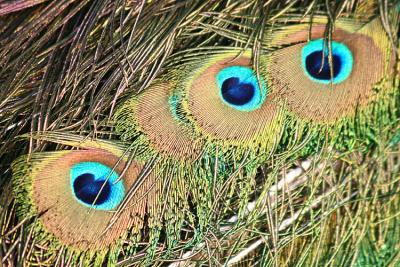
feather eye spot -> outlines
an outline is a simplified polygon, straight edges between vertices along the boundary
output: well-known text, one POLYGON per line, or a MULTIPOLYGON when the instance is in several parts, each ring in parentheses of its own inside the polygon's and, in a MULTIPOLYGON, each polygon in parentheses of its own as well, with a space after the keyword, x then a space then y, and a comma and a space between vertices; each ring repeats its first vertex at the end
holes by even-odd
MULTIPOLYGON (((22 172, 15 171, 26 165, 26 156, 22 157, 13 164, 14 181, 16 188, 15 194, 21 196, 18 200, 18 208, 33 215, 37 215, 39 224, 35 228, 34 232, 49 234, 63 245, 82 251, 93 250, 102 250, 108 247, 117 245, 116 241, 132 227, 143 228, 141 224, 129 219, 129 213, 135 211, 145 217, 146 205, 153 206, 141 197, 144 190, 154 199, 154 192, 147 191, 147 184, 138 191, 140 201, 132 200, 138 205, 130 205, 124 209, 111 227, 108 225, 114 213, 108 211, 115 210, 126 196, 126 188, 130 188, 139 176, 143 165, 139 162, 133 160, 128 166, 120 156, 108 151, 89 147, 89 148, 81 150, 46 152, 31 159, 32 166, 22 172), (102 233, 100 239, 98 233, 102 233), (120 173, 124 173, 123 178, 120 173)), ((42 241, 47 243, 47 238, 42 241)))
POLYGON ((77 198, 87 204, 92 205, 98 205, 102 204, 108 200, 110 195, 111 187, 109 182, 105 180, 95 180, 94 174, 88 173, 84 173, 76 178, 73 185, 74 192, 77 198))
POLYGON ((230 66, 219 71, 216 78, 220 97, 225 104, 240 111, 252 111, 258 109, 264 101, 266 96, 266 87, 263 80, 258 81, 258 80, 252 69, 244 66, 230 66), (263 87, 260 89, 259 84, 263 87))
POLYGON ((125 193, 125 189, 122 181, 118 181, 119 175, 107 166, 97 162, 80 162, 72 167, 70 172, 71 174, 71 188, 76 200, 85 206, 100 210, 111 210, 116 208, 120 204, 124 197, 125 193))
POLYGON ((303 47, 301 57, 303 70, 308 77, 315 82, 326 84, 330 83, 332 79, 333 84, 337 84, 343 82, 350 76, 353 66, 353 57, 349 48, 342 43, 332 41, 332 77, 331 76, 331 68, 329 64, 328 48, 324 48, 324 43, 323 39, 319 39, 310 42, 303 47))
POLYGON ((222 85, 221 91, 223 99, 229 103, 233 105, 237 105, 241 106, 249 103, 253 97, 254 95, 255 90, 254 86, 250 83, 241 83, 238 77, 232 77, 225 80, 222 85))
POLYGON ((181 93, 176 87, 175 82, 164 82, 160 80, 151 85, 149 88, 128 101, 119 108, 115 116, 116 120, 116 130, 121 134, 121 138, 125 141, 130 141, 140 136, 138 145, 143 148, 142 152, 148 156, 153 156, 155 152, 177 160, 187 160, 185 149, 191 149, 190 158, 195 158, 197 153, 199 153, 202 145, 201 142, 193 143, 193 135, 192 126, 188 123, 181 106, 181 93), (129 125, 136 125, 133 129, 129 125))

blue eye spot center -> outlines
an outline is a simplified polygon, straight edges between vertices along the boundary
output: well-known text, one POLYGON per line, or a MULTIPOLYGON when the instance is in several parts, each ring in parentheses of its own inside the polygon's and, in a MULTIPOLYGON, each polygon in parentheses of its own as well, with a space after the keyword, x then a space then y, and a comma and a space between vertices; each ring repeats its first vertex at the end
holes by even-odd
POLYGON ((241 83, 238 77, 231 77, 223 81, 221 91, 224 100, 231 104, 236 105, 244 105, 250 102, 253 97, 255 93, 255 89, 253 85, 250 83, 241 83))
POLYGON ((332 66, 330 66, 328 48, 323 39, 318 39, 308 43, 302 48, 301 57, 302 65, 304 72, 308 78, 317 83, 328 84, 332 81, 333 84, 337 84, 346 80, 351 74, 353 66, 353 56, 351 51, 345 44, 334 41, 331 42, 331 54, 332 66), (332 74, 330 73, 332 68, 332 74))
POLYGON ((253 111, 261 107, 265 100, 267 91, 264 81, 261 77, 258 78, 254 71, 250 68, 245 66, 230 66, 220 70, 216 76, 216 83, 218 87, 220 99, 221 99, 223 103, 230 107, 240 111, 248 112, 253 111))
MULTIPOLYGON (((331 71, 329 63, 329 59, 328 55, 322 56, 322 50, 316 51, 306 57, 306 69, 309 74, 313 77, 317 79, 330 81, 331 77, 331 71)), ((332 64, 333 76, 332 78, 336 78, 340 72, 342 65, 341 59, 338 55, 332 54, 332 64)))
POLYGON ((89 205, 100 205, 106 202, 110 196, 111 191, 111 187, 110 182, 103 179, 95 180, 95 176, 89 173, 85 173, 78 176, 75 180, 73 184, 74 193, 78 199, 85 203, 89 205))
POLYGON ((98 162, 81 162, 72 166, 70 172, 70 186, 72 195, 77 202, 87 207, 99 210, 113 210, 121 203, 125 196, 125 187, 122 179, 119 179, 119 175, 112 169, 113 166, 108 166, 98 162))

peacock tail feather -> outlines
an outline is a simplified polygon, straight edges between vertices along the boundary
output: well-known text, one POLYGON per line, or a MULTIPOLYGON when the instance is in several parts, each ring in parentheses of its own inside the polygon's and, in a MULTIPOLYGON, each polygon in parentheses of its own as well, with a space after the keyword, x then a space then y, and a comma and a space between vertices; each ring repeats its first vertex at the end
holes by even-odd
POLYGON ((399 44, 400 4, 395 1, 364 0, 322 1, 130 1, 79 1, 73 0, 45 1, 11 0, 0 5, 0 266, 383 266, 400 266, 399 186, 400 160, 400 48, 399 44))

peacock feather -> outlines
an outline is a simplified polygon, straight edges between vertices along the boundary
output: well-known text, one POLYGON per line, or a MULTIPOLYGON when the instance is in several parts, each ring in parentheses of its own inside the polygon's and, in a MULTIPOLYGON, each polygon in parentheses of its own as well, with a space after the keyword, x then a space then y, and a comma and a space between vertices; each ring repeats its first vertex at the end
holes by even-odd
POLYGON ((109 1, 32 1, 23 0, 0 3, 0 259, 3 266, 364 266, 400 266, 400 198, 398 190, 400 174, 400 91, 399 42, 400 4, 395 1, 364 0, 322 1, 109 1))

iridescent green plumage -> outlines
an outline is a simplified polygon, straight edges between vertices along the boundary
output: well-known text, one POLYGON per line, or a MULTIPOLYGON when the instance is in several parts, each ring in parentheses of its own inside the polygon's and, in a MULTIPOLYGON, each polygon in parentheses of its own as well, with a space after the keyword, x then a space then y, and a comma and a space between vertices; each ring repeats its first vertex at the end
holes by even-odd
MULTIPOLYGON (((22 264, 102 266, 191 265, 208 266, 231 265, 289 266, 398 266, 398 240, 399 114, 398 14, 394 1, 205 1, 72 1, 50 1, 8 16, 0 26, 0 64, 4 67, 0 72, 1 169, 0 226, 0 258, 5 265, 22 264), (81 192, 92 179, 87 173, 74 174, 82 167, 77 161, 84 155, 93 156, 96 162, 113 169, 125 183, 124 200, 106 214, 107 219, 96 223, 79 211, 75 217, 71 207, 88 211, 92 216, 100 213, 90 190, 81 198, 81 192), (335 76, 319 85, 316 78, 337 73, 337 47, 348 46, 354 60, 352 72, 338 83, 335 76), (310 58, 322 66, 320 71, 306 72, 302 68, 302 49, 316 40, 327 45, 326 59, 310 58), (56 220, 46 227, 47 217, 65 212, 74 223, 63 225, 56 220), (40 202, 53 198, 65 204, 41 210, 40 202), (119 165, 138 166, 138 172, 133 175, 119 165), (131 223, 117 221, 135 209, 131 223), (46 187, 39 177, 55 180, 46 187), (97 223, 105 227, 104 231, 90 229, 97 223), (87 235, 87 245, 75 241, 87 235), (82 202, 87 198, 94 202, 92 206, 82 202), (71 179, 71 183, 65 188, 60 184, 71 179), (65 228, 71 229, 71 235, 63 235, 65 228), (324 60, 334 65, 324 69, 324 60), (9 169, 13 160, 13 176, 9 169), (108 243, 107 234, 114 237, 108 243), (14 139, 23 133, 25 138, 14 139), (65 164, 70 170, 63 172, 65 164)), ((0 14, 21 9, 8 5, 4 10, 0 3, 0 14)), ((85 157, 86 166, 98 166, 85 157)), ((22 6, 30 6, 32 1, 26 1, 22 6)))

